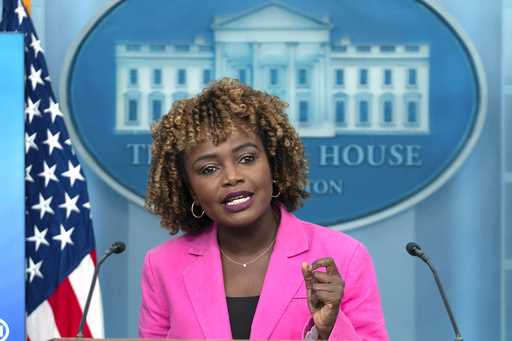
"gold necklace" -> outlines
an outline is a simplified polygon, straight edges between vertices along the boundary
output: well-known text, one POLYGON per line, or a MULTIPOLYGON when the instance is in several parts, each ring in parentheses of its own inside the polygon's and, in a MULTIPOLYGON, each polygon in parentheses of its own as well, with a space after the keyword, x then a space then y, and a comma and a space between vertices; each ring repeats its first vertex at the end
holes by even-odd
POLYGON ((237 261, 227 255, 219 245, 219 248, 221 253, 225 258, 233 263, 243 267, 243 268, 247 268, 247 265, 251 264, 255 262, 268 252, 271 249, 275 242, 275 236, 274 238, 271 242, 263 251, 250 261, 243 263, 237 261))

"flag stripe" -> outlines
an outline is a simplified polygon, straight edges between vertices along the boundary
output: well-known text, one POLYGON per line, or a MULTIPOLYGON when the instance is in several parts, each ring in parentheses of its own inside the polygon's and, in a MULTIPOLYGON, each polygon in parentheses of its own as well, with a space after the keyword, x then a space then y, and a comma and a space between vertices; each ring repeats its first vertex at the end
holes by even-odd
MULTIPOLYGON (((93 259, 91 254, 85 257, 77 268, 70 274, 69 279, 72 287, 78 299, 79 304, 82 311, 84 310, 87 296, 91 281, 83 280, 88 278, 92 279, 95 269, 93 259)), ((97 338, 103 338, 103 321, 100 287, 97 280, 93 293, 87 319, 87 323, 93 335, 97 338)))
POLYGON ((45 341, 49 340, 53 338, 57 338, 61 337, 61 336, 55 323, 54 315, 51 307, 47 301, 45 301, 37 307, 26 319, 27 327, 27 337, 32 341, 45 341))
POLYGON ((95 267, 97 263, 97 256, 96 251, 94 248, 90 254, 91 257, 94 265, 95 267))
MULTIPOLYGON (((74 291, 67 277, 57 288, 52 296, 48 300, 55 317, 55 322, 61 335, 67 335, 71 336, 76 335, 82 315, 82 309, 81 309, 74 291)), ((83 333, 85 337, 90 337, 91 335, 90 331, 87 325, 85 325, 83 333)))
MULTIPOLYGON (((48 300, 54 314, 55 322, 61 335, 70 335, 68 336, 76 335, 79 326, 79 322, 82 316, 82 311, 69 280, 66 278, 57 288, 52 296, 48 300)), ((90 337, 91 335, 87 325, 85 325, 83 333, 85 337, 90 337)))

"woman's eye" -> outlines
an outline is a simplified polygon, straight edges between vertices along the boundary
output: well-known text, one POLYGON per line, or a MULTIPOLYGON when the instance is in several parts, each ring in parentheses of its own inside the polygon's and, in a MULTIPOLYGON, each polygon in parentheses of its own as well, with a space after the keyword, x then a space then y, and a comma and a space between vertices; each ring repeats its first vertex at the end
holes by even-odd
POLYGON ((255 160, 255 156, 250 154, 246 154, 248 155, 244 155, 240 158, 240 162, 244 164, 245 163, 250 163, 254 161, 255 160))
POLYGON ((200 174, 203 175, 209 175, 213 174, 216 170, 216 167, 211 165, 209 166, 207 166, 200 169, 200 174))

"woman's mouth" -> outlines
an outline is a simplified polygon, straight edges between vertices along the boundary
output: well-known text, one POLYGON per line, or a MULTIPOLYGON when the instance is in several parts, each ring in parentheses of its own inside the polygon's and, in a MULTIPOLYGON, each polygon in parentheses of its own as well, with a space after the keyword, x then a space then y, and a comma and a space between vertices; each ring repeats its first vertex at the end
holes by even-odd
POLYGON ((228 195, 226 200, 224 202, 224 209, 231 213, 239 212, 246 209, 252 205, 253 201, 253 195, 250 193, 237 193, 228 195))

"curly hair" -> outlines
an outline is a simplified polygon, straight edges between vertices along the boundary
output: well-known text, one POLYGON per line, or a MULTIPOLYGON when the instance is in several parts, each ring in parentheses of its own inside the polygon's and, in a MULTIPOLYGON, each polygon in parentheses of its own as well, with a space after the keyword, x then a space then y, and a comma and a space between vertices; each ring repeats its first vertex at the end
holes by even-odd
POLYGON ((207 140, 216 145, 223 143, 236 128, 252 132, 260 136, 269 161, 273 179, 280 194, 278 198, 273 198, 273 205, 277 199, 290 211, 294 211, 301 206, 308 194, 305 190, 307 179, 307 162, 304 156, 304 147, 297 133, 289 122, 285 112, 287 104, 277 97, 251 88, 234 79, 224 78, 212 83, 195 97, 175 101, 170 111, 159 120, 152 128, 152 156, 145 202, 146 209, 160 216, 162 226, 175 235, 181 230, 187 233, 198 233, 213 221, 206 215, 199 219, 193 217, 190 210, 193 199, 188 187, 184 164, 184 152, 207 140))

